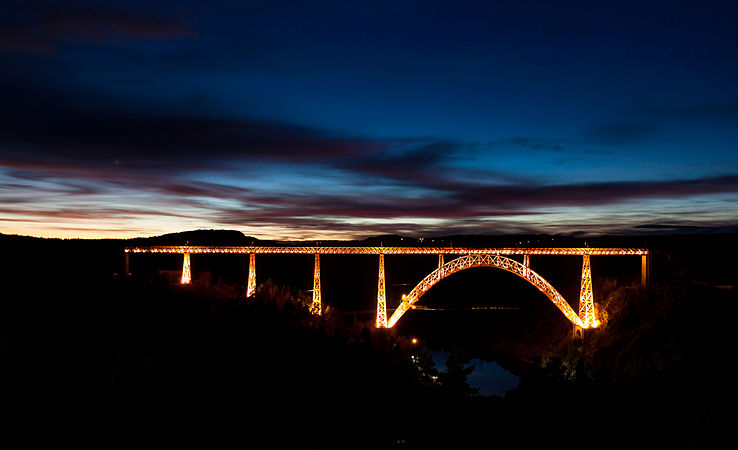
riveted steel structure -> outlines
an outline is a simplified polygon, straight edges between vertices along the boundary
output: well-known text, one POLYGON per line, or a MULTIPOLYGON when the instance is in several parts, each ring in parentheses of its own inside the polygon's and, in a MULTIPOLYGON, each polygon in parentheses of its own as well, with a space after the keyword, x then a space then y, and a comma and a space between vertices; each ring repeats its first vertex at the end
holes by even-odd
POLYGON ((420 255, 486 255, 493 254, 510 256, 515 255, 580 255, 588 254, 592 256, 615 255, 647 255, 649 250, 638 248, 521 248, 516 247, 502 248, 446 247, 368 247, 336 246, 331 247, 309 246, 152 246, 150 247, 133 247, 124 249, 130 253, 148 253, 235 254, 349 254, 362 255, 366 254, 405 255, 409 254, 420 255))
POLYGON ((585 254, 583 257, 583 264, 579 304, 579 316, 583 322, 584 328, 593 328, 598 326, 593 299, 593 294, 591 274, 590 259, 589 255, 585 254))
POLYGON ((255 254, 311 254, 315 255, 312 312, 318 315, 322 313, 322 304, 320 282, 320 254, 345 255, 375 254, 380 256, 377 304, 377 327, 392 327, 407 310, 413 309, 415 304, 425 292, 442 279, 459 271, 474 267, 495 267, 514 273, 532 284, 548 297, 574 326, 583 329, 598 326, 593 299, 590 263, 590 256, 637 255, 642 257, 642 285, 647 283, 648 250, 639 248, 517 248, 429 247, 366 247, 344 246, 324 247, 316 246, 158 246, 125 248, 126 256, 130 253, 179 253, 184 255, 182 283, 189 283, 191 279, 190 254, 249 254, 249 272, 247 296, 252 294, 256 285, 255 254), (403 295, 399 305, 388 321, 386 317, 386 298, 384 286, 384 255, 408 255, 438 255, 438 268, 432 272, 407 295, 403 295), (584 257, 580 298, 580 315, 576 314, 569 304, 551 284, 530 268, 530 255, 576 255, 584 257), (444 255, 462 255, 452 261, 444 262, 444 255), (507 256, 523 255, 523 264, 507 256))
POLYGON ((319 258, 320 254, 316 253, 314 263, 314 270, 313 293, 313 300, 310 308, 311 312, 315 315, 321 315, 322 313, 321 285, 320 280, 320 262, 319 258))
POLYGON ((254 293, 256 288, 255 259, 255 254, 251 253, 249 257, 249 269, 247 283, 246 298, 251 297, 254 293))
POLYGON ((181 284, 191 284, 191 266, 190 253, 184 253, 184 257, 182 274, 181 279, 181 284))
POLYGON ((426 292, 441 280, 459 271, 475 267, 495 267, 508 271, 517 275, 531 283, 547 296, 575 326, 585 327, 582 321, 577 315, 566 300, 542 277, 519 262, 500 255, 467 255, 452 260, 432 272, 424 279, 408 294, 403 297, 402 301, 389 320, 388 326, 392 327, 420 298, 426 292))
POLYGON ((386 328, 387 326, 386 304, 385 285, 384 254, 380 254, 379 257, 378 291, 377 298, 377 307, 376 328, 386 328))

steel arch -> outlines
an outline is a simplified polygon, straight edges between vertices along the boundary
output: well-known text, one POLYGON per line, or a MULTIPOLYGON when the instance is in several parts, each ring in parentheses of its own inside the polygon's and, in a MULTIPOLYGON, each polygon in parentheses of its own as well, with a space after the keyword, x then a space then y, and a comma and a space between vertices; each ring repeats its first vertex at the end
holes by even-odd
POLYGON ((410 293, 404 296, 402 301, 389 320, 388 327, 392 327, 407 310, 411 309, 421 296, 437 283, 448 276, 463 270, 476 267, 494 267, 502 269, 517 275, 531 283, 549 298, 574 325, 585 328, 584 324, 568 303, 551 284, 538 274, 519 262, 499 255, 480 255, 470 254, 450 261, 432 272, 416 285, 410 293))

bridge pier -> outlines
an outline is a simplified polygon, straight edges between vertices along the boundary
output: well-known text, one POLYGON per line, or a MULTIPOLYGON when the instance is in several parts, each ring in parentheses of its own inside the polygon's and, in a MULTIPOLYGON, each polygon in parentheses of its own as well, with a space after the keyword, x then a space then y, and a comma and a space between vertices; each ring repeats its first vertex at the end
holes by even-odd
POLYGON ((577 340, 583 340, 584 336, 584 330, 581 326, 574 325, 572 336, 572 339, 577 340))
POLYGON ((377 300, 377 307, 376 328, 387 328, 386 304, 385 283, 384 254, 380 254, 379 257, 378 289, 377 300))
POLYGON ((181 279, 181 284, 191 284, 191 270, 190 253, 184 253, 184 257, 182 274, 181 279))
POLYGON ((246 294, 246 298, 250 297, 254 294, 256 286, 255 269, 255 254, 251 253, 249 257, 249 269, 248 274, 246 294))
POLYGON ((438 255, 438 268, 440 269, 444 264, 444 256, 442 253, 438 255))
POLYGON ((645 287, 649 285, 650 267, 649 268, 650 259, 649 254, 641 255, 641 286, 645 287))
POLYGON ((313 300, 310 308, 311 312, 315 315, 321 315, 322 313, 321 297, 320 276, 320 264, 319 255, 320 254, 316 253, 314 263, 314 275, 313 296, 313 300))
POLYGON ((582 272, 579 307, 579 317, 584 324, 585 328, 597 327, 598 325, 595 315, 595 311, 593 301, 593 295, 591 274, 590 261, 590 254, 583 254, 583 261, 582 272))

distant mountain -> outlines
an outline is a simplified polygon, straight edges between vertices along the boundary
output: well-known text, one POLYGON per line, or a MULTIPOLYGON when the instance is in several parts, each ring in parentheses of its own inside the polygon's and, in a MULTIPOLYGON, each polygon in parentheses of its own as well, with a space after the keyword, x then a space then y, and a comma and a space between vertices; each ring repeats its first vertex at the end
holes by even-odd
POLYGON ((255 245, 262 242, 258 239, 253 237, 244 235, 243 233, 235 230, 195 230, 175 233, 171 233, 147 238, 136 238, 128 240, 128 244, 132 246, 184 245, 200 245, 223 246, 240 246, 255 245))

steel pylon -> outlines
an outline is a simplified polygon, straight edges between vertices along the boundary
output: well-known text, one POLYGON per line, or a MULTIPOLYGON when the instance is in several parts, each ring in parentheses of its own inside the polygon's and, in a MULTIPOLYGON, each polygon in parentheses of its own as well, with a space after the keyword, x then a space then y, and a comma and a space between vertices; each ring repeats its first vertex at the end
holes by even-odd
POLYGON ((190 253, 184 253, 184 257, 182 274, 181 279, 181 284, 191 284, 191 270, 190 253))
POLYGON ((314 273, 313 300, 310 309, 314 315, 321 315, 322 313, 321 299, 320 276, 320 265, 319 254, 315 253, 314 273))
POLYGON ((590 255, 586 254, 583 257, 583 262, 581 283, 579 309, 579 316, 584 325, 584 328, 593 328, 599 325, 598 321, 596 320, 595 311, 593 300, 593 294, 590 261, 590 255))
POLYGON ((386 328, 387 326, 386 304, 385 283, 384 255, 380 253, 379 258, 378 289, 377 300, 377 309, 376 328, 386 328))
POLYGON ((256 286, 255 265, 255 254, 251 253, 249 259, 249 268, 247 286, 246 297, 249 298, 254 294, 256 286))

